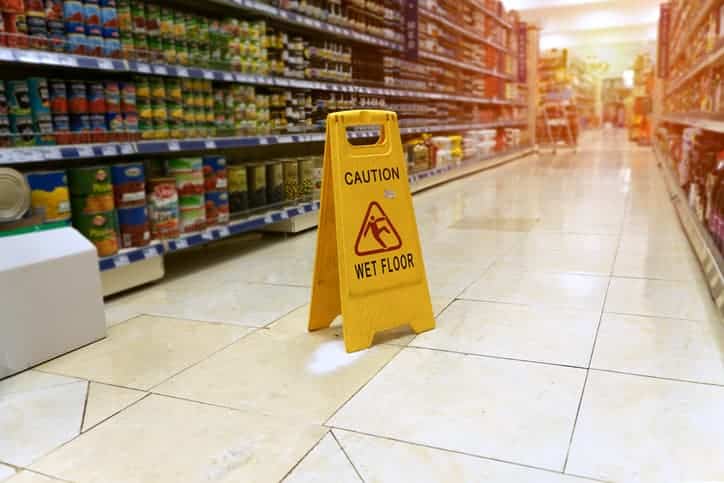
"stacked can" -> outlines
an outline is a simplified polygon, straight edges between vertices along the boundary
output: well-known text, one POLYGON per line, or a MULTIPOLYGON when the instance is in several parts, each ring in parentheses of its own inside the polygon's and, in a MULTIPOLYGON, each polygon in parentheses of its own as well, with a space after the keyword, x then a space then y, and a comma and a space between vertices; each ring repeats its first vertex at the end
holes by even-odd
POLYGON ((78 80, 67 82, 67 98, 69 117, 70 137, 71 143, 82 143, 89 142, 90 138, 90 120, 88 96, 87 87, 85 82, 78 80))
POLYGON ((83 11, 85 19, 85 36, 86 34, 85 45, 86 55, 97 56, 101 56, 103 52, 103 34, 101 22, 101 13, 99 0, 83 0, 83 11))
POLYGON ((87 82, 86 88, 88 99, 88 109, 90 120, 91 142, 108 142, 109 136, 106 120, 106 114, 107 112, 105 87, 102 81, 87 82))
POLYGON ((321 192, 322 168, 322 160, 321 156, 312 156, 299 159, 300 196, 304 199, 319 199, 321 192))
POLYGON ((172 8, 167 6, 160 7, 160 37, 162 56, 165 63, 172 64, 177 64, 175 37, 174 12, 172 8))
POLYGON ((176 181, 174 177, 149 178, 147 185, 147 203, 152 237, 155 239, 167 239, 178 238, 180 234, 179 223, 179 201, 176 186, 176 181))
POLYGON ((30 48, 43 49, 48 45, 48 33, 46 15, 45 5, 43 0, 25 0, 25 10, 27 27, 29 39, 29 44, 30 48))
POLYGON ((103 41, 103 56, 113 58, 119 58, 122 56, 121 51, 121 44, 119 28, 119 18, 116 4, 116 0, 99 0, 100 12, 101 30, 103 41))
POLYGON ((151 100, 152 122, 152 132, 151 137, 155 139, 164 139, 169 137, 168 110, 167 106, 166 89, 165 83, 163 77, 151 77, 149 81, 151 100))
POLYGON ((139 116, 137 104, 137 89, 136 84, 132 81, 124 81, 119 84, 120 90, 120 110, 122 114, 123 128, 126 138, 131 140, 140 139, 139 124, 139 116))
POLYGON ((138 130, 140 139, 151 139, 154 137, 153 124, 153 113, 151 105, 151 92, 150 81, 148 77, 138 76, 135 79, 136 108, 138 116, 138 130))
POLYGON ((229 220, 230 210, 228 188, 226 159, 222 156, 205 156, 203 159, 203 167, 205 194, 206 217, 207 225, 222 224, 226 224, 229 220))
POLYGON ((218 136, 227 136, 235 134, 235 100, 233 90, 228 85, 213 87, 214 134, 218 136))
POLYGON ((66 170, 54 170, 52 171, 37 171, 26 173, 26 179, 31 190, 31 203, 34 213, 42 213, 44 223, 64 221, 70 220, 71 216, 71 210, 66 170))
POLYGON ((170 138, 183 138, 185 134, 185 120, 183 103, 182 84, 180 79, 172 78, 167 78, 165 81, 165 87, 167 118, 169 134, 170 138))
POLYGON ((278 160, 266 162, 266 177, 267 199, 267 203, 272 204, 280 203, 285 200, 284 191, 284 183, 282 163, 278 160))
POLYGON ((189 53, 186 35, 186 25, 185 16, 182 12, 176 11, 173 14, 173 37, 176 59, 177 64, 188 65, 189 63, 189 53))
POLYGON ((57 144, 68 144, 73 142, 73 136, 71 135, 70 126, 68 98, 66 83, 63 79, 50 79, 48 84, 50 96, 50 107, 52 118, 53 129, 57 144))
POLYGON ((4 82, 0 82, 0 148, 4 147, 8 147, 12 144, 12 140, 10 128, 10 124, 8 114, 8 103, 5 91, 5 86, 4 82))
POLYGON ((249 209, 249 203, 247 179, 247 170, 246 166, 240 165, 229 165, 227 169, 230 212, 235 213, 243 212, 249 209))
POLYGON ((69 171, 72 217, 74 226, 96 246, 99 256, 108 256, 117 253, 119 247, 117 214, 114 208, 114 197, 109 166, 73 167, 69 171))
POLYGON ((261 207, 267 204, 267 173, 265 163, 253 163, 248 166, 247 171, 247 176, 249 208, 256 208, 261 207))
POLYGON ((161 48, 160 11, 160 7, 158 4, 146 3, 145 7, 146 31, 146 39, 148 50, 148 59, 153 62, 162 62, 163 57, 161 48))
POLYGON ((117 210, 122 248, 141 247, 149 244, 151 237, 146 200, 145 173, 143 163, 137 162, 113 165, 111 169, 113 184, 114 200, 117 210))
POLYGON ((118 26, 121 53, 121 57, 129 59, 134 59, 134 26, 132 17, 130 0, 116 0, 116 7, 118 26))
POLYGON ((5 88, 8 104, 8 112, 10 131, 15 146, 31 146, 35 145, 35 132, 34 132, 30 98, 28 83, 24 80, 5 81, 5 88))
POLYGON ((148 60, 148 46, 146 32, 145 3, 141 0, 131 0, 130 5, 130 10, 132 25, 132 31, 131 33, 133 42, 132 53, 133 58, 141 60, 148 60))
POLYGON ((175 178, 179 201, 180 227, 181 232, 186 233, 203 230, 206 226, 204 187, 204 180, 201 158, 180 158, 165 161, 168 174, 175 178))
POLYGON ((65 42, 65 50, 70 53, 82 55, 86 53, 85 16, 85 11, 83 3, 79 0, 64 0, 63 7, 64 17, 64 28, 66 37, 65 42))
POLYGON ((295 201, 301 197, 301 192, 299 178, 299 163, 297 159, 284 159, 282 162, 283 180, 284 190, 284 198, 288 201, 295 201))
POLYGON ((3 0, 1 9, 2 11, 3 29, 5 34, 6 44, 10 47, 18 47, 23 48, 28 46, 28 29, 25 12, 25 5, 23 0, 3 0))
POLYGON ((52 51, 60 52, 64 50, 66 41, 65 35, 64 14, 64 7, 63 0, 45 0, 45 19, 47 27, 48 47, 52 51))
POLYGON ((32 119, 33 123, 33 130, 36 134, 35 139, 35 145, 52 145, 56 144, 53 128, 48 81, 44 78, 34 77, 27 80, 28 85, 32 119))

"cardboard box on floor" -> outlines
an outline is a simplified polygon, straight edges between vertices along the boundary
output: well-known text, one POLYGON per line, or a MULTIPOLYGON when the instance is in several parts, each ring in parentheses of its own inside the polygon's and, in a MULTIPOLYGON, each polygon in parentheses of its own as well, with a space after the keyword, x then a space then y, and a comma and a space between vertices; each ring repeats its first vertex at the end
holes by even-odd
POLYGON ((105 318, 97 253, 95 247, 73 228, 60 228, 47 231, 0 238, 0 379, 13 374, 105 337, 105 318))

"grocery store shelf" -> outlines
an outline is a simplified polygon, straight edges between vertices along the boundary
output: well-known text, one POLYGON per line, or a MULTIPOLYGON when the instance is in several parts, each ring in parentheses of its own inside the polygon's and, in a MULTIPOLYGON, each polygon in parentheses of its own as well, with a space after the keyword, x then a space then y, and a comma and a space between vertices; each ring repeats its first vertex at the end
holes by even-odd
MULTIPOLYGON (((487 105, 499 103, 503 101, 472 96, 398 89, 370 87, 351 84, 295 79, 281 77, 250 74, 203 68, 112 59, 30 50, 0 47, 0 62, 11 62, 42 66, 50 66, 104 71, 125 72, 172 77, 202 79, 223 82, 231 82, 259 86, 267 86, 347 93, 428 100, 446 100, 487 105)), ((501 74, 491 71, 485 71, 490 75, 501 76, 501 74)))
POLYGON ((512 25, 504 19, 488 8, 479 0, 474 0, 472 3, 482 11, 488 15, 492 18, 503 27, 510 29, 512 28, 512 25))
POLYGON ((500 78, 506 80, 513 80, 512 76, 507 74, 483 68, 470 64, 469 64, 428 52, 420 51, 419 56, 420 58, 433 61, 474 72, 485 75, 488 75, 500 78))
POLYGON ((688 204, 686 195, 677 182, 670 158, 655 143, 654 150, 657 157, 664 181, 682 226, 702 268, 711 295, 720 312, 724 312, 724 260, 705 226, 699 220, 688 204))
POLYGON ((667 96, 671 95, 684 85, 713 65, 724 59, 724 44, 722 44, 714 51, 708 54, 685 74, 681 75, 676 79, 671 81, 666 92, 667 96))
POLYGON ((484 43, 504 53, 509 53, 509 51, 506 47, 481 37, 483 33, 482 32, 478 33, 471 31, 456 24, 448 20, 437 13, 432 12, 423 8, 419 8, 419 13, 423 16, 435 21, 456 32, 467 37, 472 40, 484 43))
MULTIPOLYGON (((271 225, 320 210, 320 201, 311 201, 268 211, 238 220, 232 220, 228 225, 213 227, 197 233, 183 235, 179 238, 162 242, 156 242, 146 247, 123 250, 116 255, 99 259, 99 267, 102 272, 119 268, 166 254, 184 250, 252 231, 259 230, 271 225)), ((532 148, 521 148, 502 154, 498 153, 474 163, 467 163, 460 166, 450 165, 412 174, 408 177, 412 192, 415 193, 452 180, 517 159, 532 152, 532 148)))
POLYGON ((714 119, 701 114, 693 113, 685 113, 681 114, 671 114, 660 116, 659 121, 695 127, 714 132, 724 133, 724 118, 720 119, 714 119))
POLYGON ((697 9, 697 13, 693 20, 686 25, 686 30, 680 35, 672 49, 671 54, 670 62, 674 62, 686 49, 693 34, 704 21, 713 8, 715 7, 719 0, 705 0, 705 4, 697 9))
MULTIPOLYGON (((63 160, 78 160, 130 156, 138 154, 147 155, 243 148, 272 145, 300 143, 324 142, 324 132, 315 133, 270 135, 266 136, 228 137, 198 139, 168 140, 51 146, 0 149, 0 166, 63 160)), ((463 124, 448 124, 401 128, 400 134, 414 134, 471 130, 524 125, 524 121, 498 121, 489 123, 463 124)), ((377 134, 369 132, 358 132, 349 135, 354 138, 370 137, 377 134)))
POLYGON ((249 12, 277 21, 290 25, 304 28, 316 32, 320 32, 340 38, 351 40, 394 50, 402 50, 401 45, 396 42, 370 35, 358 32, 354 30, 332 24, 253 0, 212 0, 214 3, 237 8, 249 12))

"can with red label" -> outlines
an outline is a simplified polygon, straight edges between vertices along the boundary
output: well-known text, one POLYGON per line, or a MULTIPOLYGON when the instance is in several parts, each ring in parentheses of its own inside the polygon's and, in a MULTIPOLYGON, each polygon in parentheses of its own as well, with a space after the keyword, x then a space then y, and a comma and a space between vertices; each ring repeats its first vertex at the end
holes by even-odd
POLYGON ((3 16, 5 35, 6 33, 7 45, 10 47, 18 47, 23 48, 28 47, 28 32, 25 14, 19 13, 11 13, 5 12, 1 15, 3 16))
POLYGON ((119 82, 115 81, 104 81, 105 93, 105 106, 107 112, 121 112, 121 95, 120 86, 119 82))
POLYGON ((53 130, 56 140, 56 144, 68 144, 72 143, 73 139, 70 130, 70 122, 68 114, 53 114, 52 118, 53 126, 53 130))
POLYGON ((68 113, 68 99, 66 85, 65 81, 61 79, 49 79, 50 107, 53 113, 60 113, 64 114, 68 113))
POLYGON ((71 81, 68 85, 68 112, 75 114, 87 113, 89 112, 87 92, 86 87, 86 83, 82 81, 71 81))
POLYGON ((90 141, 90 118, 88 114, 70 114, 69 118, 70 122, 71 143, 86 143, 90 141))
POLYGON ((87 83, 87 87, 88 113, 106 113, 106 107, 105 94, 103 82, 97 81, 99 82, 91 82, 87 83))
POLYGON ((106 118, 105 114, 90 114, 90 122, 91 138, 92 142, 108 142, 108 129, 106 123, 106 118))

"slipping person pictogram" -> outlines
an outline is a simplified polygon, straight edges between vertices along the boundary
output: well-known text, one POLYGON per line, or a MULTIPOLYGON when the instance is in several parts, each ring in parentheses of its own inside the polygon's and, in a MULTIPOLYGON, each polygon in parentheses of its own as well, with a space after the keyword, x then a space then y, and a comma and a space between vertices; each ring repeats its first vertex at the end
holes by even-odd
POLYGON ((370 204, 364 217, 355 245, 355 251, 356 255, 361 256, 393 251, 398 250, 402 245, 402 241, 396 229, 378 202, 373 201, 370 204))

